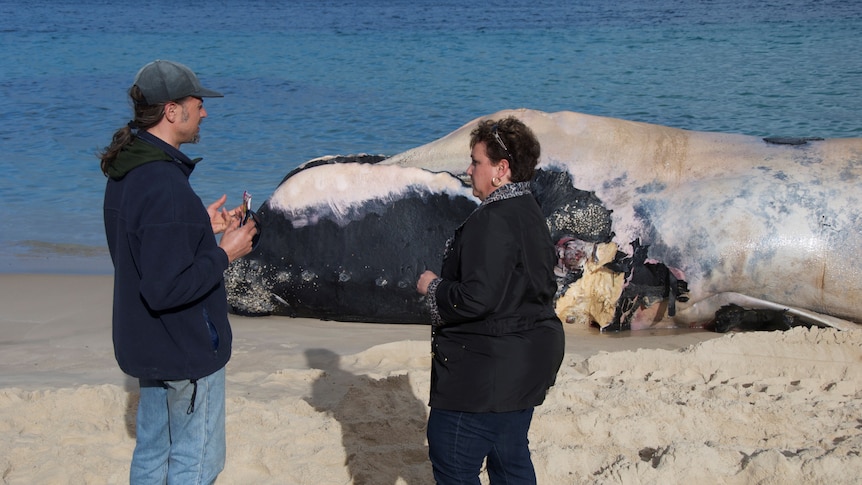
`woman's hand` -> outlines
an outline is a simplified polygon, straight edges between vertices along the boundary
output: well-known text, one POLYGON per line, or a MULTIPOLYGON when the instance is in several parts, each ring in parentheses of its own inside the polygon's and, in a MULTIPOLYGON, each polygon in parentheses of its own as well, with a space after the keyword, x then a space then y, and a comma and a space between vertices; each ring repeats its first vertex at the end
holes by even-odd
POLYGON ((435 273, 429 270, 427 270, 421 274, 417 282, 416 288, 418 293, 422 295, 427 295, 428 287, 431 282, 438 277, 435 273))

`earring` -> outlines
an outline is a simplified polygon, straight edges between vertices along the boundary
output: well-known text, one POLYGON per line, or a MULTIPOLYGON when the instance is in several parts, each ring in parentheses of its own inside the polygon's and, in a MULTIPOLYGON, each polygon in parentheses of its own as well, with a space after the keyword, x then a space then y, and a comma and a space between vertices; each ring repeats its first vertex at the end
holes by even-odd
POLYGON ((495 187, 500 187, 502 184, 502 182, 500 178, 499 177, 495 177, 493 178, 492 179, 492 185, 495 187))

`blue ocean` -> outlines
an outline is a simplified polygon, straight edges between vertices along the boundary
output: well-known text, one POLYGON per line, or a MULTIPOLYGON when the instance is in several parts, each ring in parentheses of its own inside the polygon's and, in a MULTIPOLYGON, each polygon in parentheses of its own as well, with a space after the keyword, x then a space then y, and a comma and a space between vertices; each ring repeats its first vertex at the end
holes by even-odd
POLYGON ((853 0, 541 0, 477 3, 448 0, 155 0, 129 3, 104 0, 0 0, 0 172, 0 189, 5 215, 0 223, 0 272, 109 273, 111 269, 104 238, 101 207, 105 181, 95 155, 132 116, 126 93, 138 68, 153 59, 171 59, 191 66, 207 86, 225 93, 225 97, 205 100, 209 115, 201 127, 202 142, 182 147, 189 156, 205 158, 192 176, 192 184, 206 203, 228 193, 230 208, 238 204, 243 190, 251 192, 258 207, 293 168, 310 159, 326 155, 363 153, 392 155, 437 139, 477 117, 510 108, 581 112, 695 130, 770 136, 861 137, 862 133, 862 1, 853 0))

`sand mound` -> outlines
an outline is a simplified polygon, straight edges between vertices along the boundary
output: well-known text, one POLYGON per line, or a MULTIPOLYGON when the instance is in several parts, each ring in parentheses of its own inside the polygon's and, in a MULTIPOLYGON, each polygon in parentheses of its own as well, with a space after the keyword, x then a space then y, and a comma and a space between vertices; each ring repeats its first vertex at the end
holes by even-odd
MULTIPOLYGON (((856 483, 862 470, 862 331, 809 330, 797 329, 785 333, 731 334, 678 351, 646 350, 601 353, 585 360, 569 355, 546 402, 538 409, 531 432, 531 444, 540 484, 615 483, 723 483, 727 484, 856 483)), ((323 349, 306 351, 307 369, 284 369, 264 376, 228 372, 228 463, 219 484, 432 484, 424 433, 429 376, 428 342, 404 341, 381 345, 345 358, 323 349)), ((69 389, 27 391, 11 388, 0 390, 0 476, 6 484, 88 484, 125 483, 132 450, 136 391, 113 385, 86 386, 69 389)))

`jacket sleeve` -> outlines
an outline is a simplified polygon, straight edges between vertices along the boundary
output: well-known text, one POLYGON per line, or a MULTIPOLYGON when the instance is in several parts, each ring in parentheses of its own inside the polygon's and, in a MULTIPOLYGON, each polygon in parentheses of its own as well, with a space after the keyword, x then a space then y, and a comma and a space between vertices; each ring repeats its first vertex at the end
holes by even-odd
POLYGON ((494 312, 501 304, 518 261, 519 248, 511 227, 500 214, 492 210, 480 210, 464 225, 458 247, 458 270, 459 276, 457 280, 447 279, 445 274, 437 287, 436 298, 440 316, 445 325, 462 323, 482 319, 494 312))
POLYGON ((137 267, 140 278, 140 292, 148 307, 155 311, 166 311, 182 307, 203 298, 223 282, 223 273, 229 262, 226 254, 217 244, 205 209, 200 199, 181 181, 170 185, 168 190, 153 191, 145 198, 141 208, 141 218, 134 234, 129 236, 136 238, 135 244, 139 245, 137 267))

